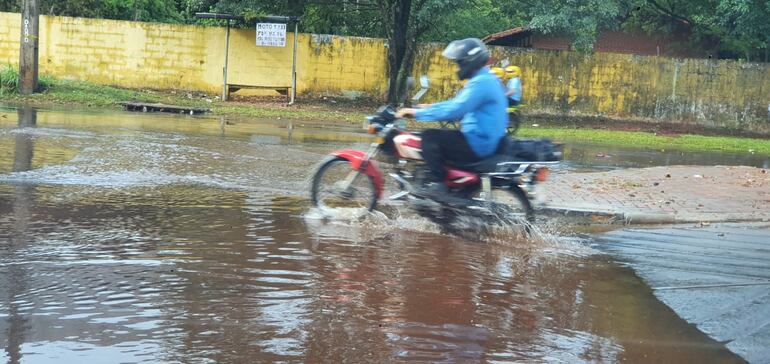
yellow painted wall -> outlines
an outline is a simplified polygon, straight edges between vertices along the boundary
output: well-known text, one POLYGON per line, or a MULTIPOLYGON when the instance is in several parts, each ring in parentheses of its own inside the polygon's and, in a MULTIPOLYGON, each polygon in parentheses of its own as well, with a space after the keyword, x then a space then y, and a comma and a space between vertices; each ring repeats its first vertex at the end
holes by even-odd
MULTIPOLYGON (((222 52, 208 52, 208 46, 223 45, 219 29, 189 26, 79 18, 41 16, 39 49, 40 73, 71 79, 87 80, 97 83, 138 88, 171 88, 210 89, 221 80, 221 74, 212 69, 212 65, 223 63, 222 52)), ((0 13, 0 62, 18 65, 18 43, 20 23, 20 14, 0 13)))
MULTIPOLYGON (((607 53, 588 55, 565 51, 549 51, 503 47, 491 47, 493 58, 498 65, 505 63, 521 66, 524 100, 530 111, 634 119, 656 122, 688 123, 711 127, 725 127, 770 133, 770 65, 727 60, 679 59, 607 53)), ((428 100, 451 97, 460 84, 455 79, 453 66, 439 56, 444 45, 434 44, 423 44, 415 66, 415 74, 428 73, 435 88, 428 95, 428 100)))
MULTIPOLYGON (((63 17, 42 16, 40 23, 40 72, 58 77, 133 88, 192 89, 219 92, 222 83, 225 45, 225 28, 63 17)), ((384 48, 382 40, 350 37, 340 37, 300 34, 298 41, 298 92, 330 93, 357 92, 382 94, 385 79, 384 48)), ((231 29, 228 82, 235 84, 279 86, 290 86, 291 76, 293 33, 287 34, 287 47, 256 47, 254 29, 231 29)), ((20 13, 0 13, 0 63, 18 65, 20 13)))
MULTIPOLYGON (((525 102, 531 111, 603 116, 740 128, 770 133, 770 65, 734 61, 686 60, 604 53, 588 56, 572 52, 492 47, 493 57, 498 62, 506 61, 522 67, 525 102)), ((221 90, 225 40, 225 28, 42 16, 40 50, 41 73, 61 77, 134 88, 171 88, 194 89, 216 93, 221 90)), ((378 39, 300 34, 298 41, 298 93, 384 96, 387 87, 386 54, 385 41, 378 39)), ((256 47, 254 29, 233 29, 231 33, 229 83, 280 86, 290 86, 293 34, 287 34, 287 47, 256 47)), ((419 46, 414 75, 428 73, 432 87, 425 101, 451 97, 461 85, 454 75, 454 66, 441 57, 442 44, 424 44, 419 46)), ((0 63, 18 64, 20 14, 0 12, 0 63)))

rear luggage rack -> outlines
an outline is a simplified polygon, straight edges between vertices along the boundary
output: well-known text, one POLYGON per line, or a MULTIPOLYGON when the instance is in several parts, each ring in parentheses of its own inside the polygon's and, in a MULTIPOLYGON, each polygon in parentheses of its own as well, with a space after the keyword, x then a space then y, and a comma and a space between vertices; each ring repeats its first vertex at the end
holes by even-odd
POLYGON ((532 165, 554 165, 560 163, 559 161, 509 161, 497 163, 497 168, 495 172, 483 173, 483 175, 492 176, 512 176, 519 175, 523 173, 532 165), (517 166, 515 170, 511 172, 512 166, 517 166))

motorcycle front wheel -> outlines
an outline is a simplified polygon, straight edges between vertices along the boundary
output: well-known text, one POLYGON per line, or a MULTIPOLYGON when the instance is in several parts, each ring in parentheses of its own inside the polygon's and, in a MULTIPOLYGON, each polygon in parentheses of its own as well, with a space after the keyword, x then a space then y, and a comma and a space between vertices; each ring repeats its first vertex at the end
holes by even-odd
POLYGON ((328 157, 318 168, 312 179, 311 192, 311 200, 313 205, 326 211, 350 211, 354 213, 361 213, 373 210, 377 202, 377 194, 373 178, 361 172, 352 169, 350 161, 339 157, 328 157))

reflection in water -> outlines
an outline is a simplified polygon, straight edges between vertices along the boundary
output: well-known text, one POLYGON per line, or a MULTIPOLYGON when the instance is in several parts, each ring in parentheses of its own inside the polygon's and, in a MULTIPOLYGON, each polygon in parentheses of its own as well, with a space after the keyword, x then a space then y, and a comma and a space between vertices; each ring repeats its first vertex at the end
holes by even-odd
MULTIPOLYGON (((16 140, 14 152, 13 172, 26 171, 32 169, 33 145, 33 139, 31 136, 20 133, 16 134, 16 140)), ((18 109, 18 128, 33 128, 36 126, 37 118, 37 110, 29 107, 23 107, 18 109)))
MULTIPOLYGON (((19 363, 21 359, 21 346, 25 343, 26 332, 29 328, 28 318, 21 312, 22 308, 17 298, 27 290, 26 283, 28 274, 27 267, 20 265, 15 265, 10 267, 7 275, 2 275, 9 281, 3 285, 7 287, 7 298, 4 302, 8 309, 8 343, 5 347, 9 363, 19 363)), ((31 238, 27 236, 29 227, 32 222, 31 207, 35 187, 31 185, 19 185, 13 187, 12 212, 11 234, 8 238, 7 252, 11 255, 17 250, 25 250, 31 238)), ((12 171, 17 172, 23 172, 32 169, 32 164, 34 145, 34 137, 20 133, 15 136, 15 143, 12 171)), ((35 128, 37 110, 27 107, 18 108, 18 128, 35 128)))
MULTIPOLYGON (((419 231, 394 229, 370 233, 368 224, 349 223, 347 232, 330 233, 323 225, 304 224, 298 199, 271 198, 263 194, 189 186, 120 189, 92 189, 87 199, 56 201, 55 196, 65 196, 72 187, 40 187, 29 205, 36 222, 25 227, 26 242, 5 247, 0 262, 2 305, 0 309, 0 341, 13 355, 34 361, 58 350, 80 350, 84 358, 113 358, 128 361, 212 361, 216 362, 269 361, 338 362, 355 358, 372 363, 398 360, 457 361, 729 361, 735 359, 725 349, 673 315, 629 272, 599 258, 575 254, 556 254, 530 247, 478 243, 419 231)), ((12 188, 0 187, 0 206, 7 206, 12 188)), ((14 220, 0 218, 1 232, 14 220)))
POLYGON ((305 199, 293 197, 305 191, 310 168, 330 146, 287 145, 284 138, 222 138, 215 120, 211 135, 121 129, 116 131, 43 128, 0 129, 0 147, 13 152, 13 169, 0 172, 0 344, 4 349, 0 358, 10 362, 104 361, 109 362, 344 362, 440 361, 453 362, 732 362, 739 359, 673 314, 631 272, 568 242, 514 240, 504 235, 487 243, 439 235, 435 227, 418 218, 377 215, 360 221, 326 221, 307 218, 305 199), (74 145, 75 156, 63 160, 58 153, 54 163, 40 165, 38 159, 48 157, 42 145, 74 145))
POLYGON ((652 150, 574 143, 566 146, 565 153, 566 166, 570 169, 581 171, 586 170, 604 170, 622 168, 641 168, 655 166, 690 165, 734 165, 751 166, 761 168, 770 168, 770 156, 758 154, 752 152, 738 153, 702 152, 685 152, 674 150, 652 150))

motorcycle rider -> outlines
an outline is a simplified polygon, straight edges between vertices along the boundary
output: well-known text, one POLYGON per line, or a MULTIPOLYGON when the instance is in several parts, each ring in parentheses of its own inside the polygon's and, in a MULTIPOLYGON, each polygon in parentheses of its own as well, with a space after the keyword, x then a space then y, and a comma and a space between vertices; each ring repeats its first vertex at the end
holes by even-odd
POLYGON ((509 106, 516 106, 520 104, 522 96, 522 85, 520 77, 521 75, 521 69, 517 66, 508 66, 505 70, 506 76, 508 77, 507 88, 506 96, 508 97, 509 106))
POLYGON ((422 132, 422 156, 429 169, 428 183, 415 194, 442 202, 449 191, 443 182, 446 174, 444 164, 465 164, 477 162, 493 155, 505 134, 508 121, 505 89, 500 85, 500 81, 486 65, 490 57, 489 51, 481 40, 474 38, 452 41, 442 53, 444 57, 455 62, 458 66, 457 75, 462 80, 469 80, 455 98, 426 106, 420 109, 406 108, 398 110, 396 117, 412 117, 421 121, 448 121, 461 119, 460 130, 438 129, 429 129, 422 132))

